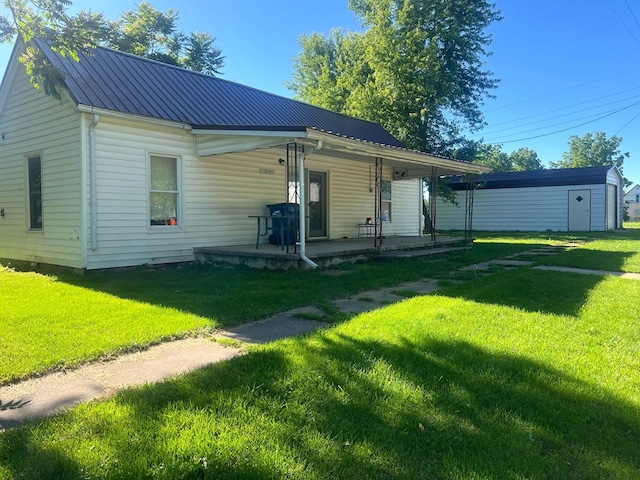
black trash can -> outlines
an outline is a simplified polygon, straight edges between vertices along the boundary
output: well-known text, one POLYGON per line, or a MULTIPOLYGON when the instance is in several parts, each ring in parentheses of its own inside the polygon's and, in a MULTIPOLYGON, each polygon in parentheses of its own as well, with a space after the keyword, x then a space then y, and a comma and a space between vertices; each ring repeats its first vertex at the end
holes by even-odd
POLYGON ((272 219, 273 233, 269 238, 269 243, 277 245, 295 245, 297 238, 296 234, 299 216, 299 205, 294 203, 280 203, 276 204, 266 205, 270 212, 272 219), (283 238, 281 238, 281 230, 283 234, 283 238))

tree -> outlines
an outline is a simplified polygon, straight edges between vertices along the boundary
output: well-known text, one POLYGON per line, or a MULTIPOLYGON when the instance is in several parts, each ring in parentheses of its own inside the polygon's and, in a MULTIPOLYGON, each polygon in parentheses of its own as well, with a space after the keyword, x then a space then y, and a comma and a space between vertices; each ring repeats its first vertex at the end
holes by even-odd
POLYGON ((136 11, 130 10, 125 12, 118 21, 108 23, 106 27, 106 34, 103 39, 103 44, 118 50, 211 75, 219 74, 221 69, 224 65, 224 58, 220 49, 214 46, 215 37, 207 33, 196 32, 187 35, 177 29, 177 23, 179 19, 179 12, 171 9, 163 13, 148 2, 141 2, 136 11))
POLYGON ((362 21, 366 29, 363 33, 332 31, 328 37, 317 34, 300 37, 302 52, 295 60, 293 80, 286 85, 302 100, 380 123, 408 147, 436 154, 452 155, 463 143, 462 127, 472 131, 485 124, 480 108, 484 99, 498 82, 483 66, 491 38, 484 32, 487 26, 500 19, 499 11, 485 0, 351 0, 348 5, 362 21))
POLYGON ((619 147, 623 139, 615 135, 608 139, 604 132, 597 132, 594 134, 588 133, 581 137, 575 135, 570 137, 569 144, 569 151, 563 154, 563 159, 557 162, 550 162, 551 168, 572 168, 598 166, 616 166, 622 172, 624 160, 629 157, 629 153, 621 153, 619 147))
POLYGON ((502 151, 501 145, 483 145, 480 149, 477 156, 474 160, 475 163, 491 167, 495 172, 508 172, 513 170, 513 166, 508 154, 502 151))
POLYGON ((544 167, 535 151, 527 148, 521 148, 512 152, 509 156, 513 171, 519 171, 542 170, 544 167))
POLYGON ((72 3, 68 0, 3 0, 7 13, 0 16, 0 43, 12 42, 17 37, 26 45, 26 51, 19 59, 24 65, 33 85, 44 90, 49 95, 59 98, 62 79, 60 72, 47 60, 44 54, 32 40, 43 39, 55 53, 78 60, 79 52, 85 52, 96 46, 104 33, 104 20, 101 14, 82 12, 76 15, 69 15, 66 10, 72 3))
POLYGON ((501 145, 483 145, 480 148, 473 162, 492 167, 493 171, 500 172, 524 171, 533 170, 539 170, 544 168, 536 152, 527 148, 521 148, 508 154, 502 151, 501 145))
POLYGON ((0 15, 0 43, 13 42, 16 38, 24 43, 26 50, 20 60, 25 66, 31 82, 36 88, 43 88, 46 94, 59 98, 63 80, 58 69, 49 62, 34 40, 39 39, 48 44, 53 51, 63 56, 79 60, 79 53, 87 53, 100 44, 212 75, 217 74, 224 65, 224 58, 220 49, 213 47, 214 38, 211 34, 197 32, 187 35, 177 31, 176 24, 180 14, 172 10, 162 14, 147 2, 140 3, 137 11, 127 11, 118 22, 106 22, 102 14, 83 11, 71 16, 67 11, 71 4, 70 0, 4 0, 5 13, 0 15))
POLYGON ((212 45, 216 39, 211 33, 200 32, 194 32, 189 35, 185 44, 185 50, 186 56, 181 62, 181 66, 184 68, 213 76, 221 74, 220 69, 224 67, 224 57, 222 55, 222 50, 212 45))

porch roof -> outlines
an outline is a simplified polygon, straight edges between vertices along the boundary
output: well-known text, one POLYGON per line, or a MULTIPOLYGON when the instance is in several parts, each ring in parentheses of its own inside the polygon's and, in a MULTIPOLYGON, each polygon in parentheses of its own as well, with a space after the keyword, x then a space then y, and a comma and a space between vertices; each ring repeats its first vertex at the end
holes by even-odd
POLYGON ((293 139, 315 146, 321 141, 323 154, 351 160, 370 161, 377 157, 393 168, 395 178, 416 178, 434 175, 449 175, 488 172, 487 167, 407 149, 392 135, 378 124, 263 91, 233 82, 99 46, 89 54, 81 53, 78 62, 55 53, 41 40, 38 44, 52 64, 60 69, 69 94, 79 110, 113 114, 176 123, 198 135, 216 133, 221 139, 226 136, 251 138, 255 148, 263 148, 289 142, 293 139))
POLYGON ((197 154, 202 157, 252 150, 279 147, 296 142, 303 145, 315 155, 326 156, 345 160, 375 163, 377 158, 382 160, 383 164, 392 168, 394 180, 428 177, 486 173, 490 171, 489 167, 468 162, 432 155, 402 147, 386 145, 325 131, 315 128, 304 128, 296 131, 289 127, 288 131, 262 131, 242 129, 227 129, 221 130, 195 129, 191 131, 196 137, 197 154))

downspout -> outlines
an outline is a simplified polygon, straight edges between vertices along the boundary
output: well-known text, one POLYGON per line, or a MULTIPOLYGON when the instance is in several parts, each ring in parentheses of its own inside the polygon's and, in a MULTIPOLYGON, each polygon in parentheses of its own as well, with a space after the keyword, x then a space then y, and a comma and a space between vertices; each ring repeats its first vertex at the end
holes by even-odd
POLYGON ((97 229, 97 190, 96 143, 96 138, 95 129, 100 119, 99 114, 93 114, 93 118, 89 127, 89 147, 90 191, 90 223, 91 249, 95 251, 98 249, 97 229))
POLYGON ((300 197, 299 220, 300 242, 299 241, 300 251, 300 258, 314 269, 319 266, 309 258, 307 257, 306 252, 306 204, 307 200, 306 195, 304 162, 306 156, 318 151, 322 148, 322 141, 319 140, 316 147, 312 148, 308 153, 302 152, 300 157, 299 172, 300 197))

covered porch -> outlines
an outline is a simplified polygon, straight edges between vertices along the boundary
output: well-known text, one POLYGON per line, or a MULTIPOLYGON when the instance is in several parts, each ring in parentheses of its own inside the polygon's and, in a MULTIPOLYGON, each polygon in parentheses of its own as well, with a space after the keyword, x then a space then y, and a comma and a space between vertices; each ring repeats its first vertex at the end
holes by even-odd
POLYGON ((229 180, 217 183, 211 191, 230 192, 228 196, 218 196, 216 208, 227 202, 229 208, 222 220, 239 233, 233 237, 227 235, 227 243, 203 244, 194 250, 197 260, 245 264, 260 267, 289 268, 326 266, 341 262, 381 256, 387 252, 439 247, 454 244, 470 244, 470 234, 454 239, 438 237, 436 225, 436 190, 431 191, 430 212, 424 209, 423 177, 430 178, 433 186, 443 176, 476 174, 488 171, 487 167, 394 146, 375 143, 307 127, 297 129, 292 127, 289 131, 225 130, 195 130, 197 154, 208 165, 217 166, 226 172, 244 171, 244 177, 229 175, 229 180), (285 238, 286 248, 278 244, 280 238, 285 238), (275 206, 278 214, 264 210, 275 206))
MULTIPOLYGON (((429 236, 393 236, 385 238, 381 245, 374 245, 373 238, 354 238, 333 240, 311 241, 306 244, 306 255, 318 266, 327 267, 346 262, 354 262, 364 260, 407 258, 437 254, 456 249, 469 248, 472 244, 472 240, 464 237, 438 237, 434 240, 429 236)), ((210 262, 249 266, 255 268, 293 269, 310 268, 309 264, 301 259, 297 248, 283 249, 279 246, 269 245, 256 249, 255 244, 219 247, 202 247, 194 249, 196 261, 202 263, 210 262)))

